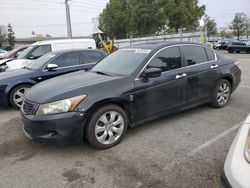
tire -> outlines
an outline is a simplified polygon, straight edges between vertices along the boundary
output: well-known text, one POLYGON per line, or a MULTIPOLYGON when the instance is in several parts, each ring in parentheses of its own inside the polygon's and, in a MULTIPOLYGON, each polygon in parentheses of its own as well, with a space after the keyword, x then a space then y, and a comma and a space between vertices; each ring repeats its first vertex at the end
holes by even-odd
POLYGON ((93 147, 100 149, 106 149, 112 147, 116 145, 122 140, 126 133, 128 126, 128 122, 126 114, 123 109, 116 105, 107 105, 102 107, 95 111, 88 122, 86 129, 86 132, 85 132, 87 140, 93 147), (114 122, 118 122, 115 125, 114 122), (96 130, 98 126, 99 130, 96 130), (116 131, 114 131, 114 128, 116 128, 116 131), (110 119, 112 118, 113 120, 110 119))
POLYGON ((222 79, 217 85, 213 93, 212 97, 212 101, 211 105, 216 108, 221 108, 227 105, 231 95, 232 87, 229 81, 225 79, 222 79))
POLYGON ((23 102, 23 97, 26 91, 30 88, 31 88, 31 85, 25 84, 23 84, 18 86, 13 89, 12 90, 10 94, 9 101, 11 105, 12 106, 17 109, 21 109, 20 108, 23 102), (19 90, 19 94, 18 92, 19 90))

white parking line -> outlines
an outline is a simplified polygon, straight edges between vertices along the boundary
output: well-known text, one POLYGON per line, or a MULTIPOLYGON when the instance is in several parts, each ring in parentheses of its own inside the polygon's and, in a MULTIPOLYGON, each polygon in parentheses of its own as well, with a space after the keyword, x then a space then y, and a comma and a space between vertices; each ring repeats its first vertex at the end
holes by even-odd
POLYGON ((242 121, 241 123, 239 123, 226 130, 220 134, 212 138, 206 142, 196 148, 192 150, 187 154, 183 158, 177 159, 173 161, 169 164, 167 165, 162 169, 161 176, 164 177, 164 174, 168 172, 168 170, 172 169, 176 164, 183 162, 189 157, 193 156, 216 142, 225 137, 229 134, 238 129, 243 123, 242 121))
POLYGON ((241 85, 238 87, 250 89, 250 86, 241 85))

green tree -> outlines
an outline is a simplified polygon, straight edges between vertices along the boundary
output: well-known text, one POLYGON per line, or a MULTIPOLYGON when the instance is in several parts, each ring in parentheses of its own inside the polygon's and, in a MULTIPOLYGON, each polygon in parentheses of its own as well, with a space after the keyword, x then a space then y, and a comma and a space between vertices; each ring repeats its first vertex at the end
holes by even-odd
POLYGON ((234 34, 236 35, 238 39, 239 39, 242 34, 244 34, 244 33, 246 30, 246 26, 247 18, 245 14, 241 12, 242 13, 236 13, 234 18, 232 22, 231 21, 230 29, 232 29, 234 34))
POLYGON ((211 19, 209 16, 205 15, 205 19, 204 19, 206 27, 207 27, 207 35, 209 41, 209 37, 217 34, 217 25, 214 19, 211 19))
POLYGON ((119 39, 124 38, 142 36, 147 35, 151 35, 157 33, 164 33, 169 31, 173 32, 178 30, 180 28, 186 28, 186 30, 195 30, 198 24, 199 19, 204 15, 205 6, 198 6, 198 0, 139 0, 141 1, 133 0, 110 0, 103 11, 99 16, 99 29, 106 33, 108 33, 119 39))
POLYGON ((15 34, 12 28, 12 26, 13 25, 9 24, 8 23, 8 27, 7 25, 8 29, 7 38, 8 36, 7 40, 9 44, 13 49, 14 46, 16 41, 15 40, 15 34))
POLYGON ((249 37, 250 33, 250 18, 247 18, 246 25, 246 31, 247 39, 249 37))
POLYGON ((205 12, 205 7, 204 5, 200 6, 198 4, 198 0, 160 0, 161 7, 163 7, 164 16, 169 22, 168 26, 171 28, 175 29, 176 33, 180 28, 185 28, 190 31, 192 30, 196 30, 196 29, 199 24, 199 22, 198 22, 205 12))
POLYGON ((124 2, 116 0, 110 0, 109 4, 108 2, 105 8, 99 16, 99 29, 106 33, 108 33, 117 38, 125 38, 127 33, 127 29, 126 26, 128 22, 127 23, 127 18, 125 10, 126 10, 126 5, 124 2))
POLYGON ((0 26, 0 49, 2 47, 3 43, 4 43, 6 38, 5 31, 4 32, 5 28, 4 30, 5 26, 1 25, 0 26))
POLYGON ((139 1, 133 0, 110 0, 103 11, 99 16, 99 29, 105 32, 110 34, 119 39, 124 38, 133 37, 151 34, 155 33, 159 28, 162 24, 160 17, 157 0, 143 0, 139 1))

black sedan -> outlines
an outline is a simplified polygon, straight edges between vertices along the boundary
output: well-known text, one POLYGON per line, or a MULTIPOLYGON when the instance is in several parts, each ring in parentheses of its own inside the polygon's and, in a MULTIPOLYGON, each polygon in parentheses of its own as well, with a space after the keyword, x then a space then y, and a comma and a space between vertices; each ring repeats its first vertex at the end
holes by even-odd
POLYGON ((67 140, 82 141, 86 138, 89 143, 95 147, 100 148, 109 148, 119 143, 124 136, 128 127, 133 127, 156 118, 185 110, 200 105, 209 103, 213 106, 219 108, 223 107, 228 103, 231 93, 236 89, 240 82, 241 72, 239 68, 239 62, 234 59, 222 56, 210 49, 202 45, 194 43, 170 42, 158 44, 149 44, 133 46, 118 50, 107 57, 100 62, 89 72, 78 72, 69 74, 55 78, 37 85, 30 89, 25 96, 25 101, 22 107, 21 112, 24 133, 30 138, 37 140, 52 140, 61 142, 67 140))
POLYGON ((241 52, 250 53, 250 48, 249 44, 248 46, 246 42, 238 41, 234 41, 229 43, 228 44, 226 50, 229 52, 227 53, 232 53, 236 52, 239 53, 241 52))
POLYGON ((23 102, 23 96, 26 91, 31 87, 36 84, 47 79, 64 74, 81 70, 88 70, 94 66, 97 62, 103 59, 106 55, 105 53, 100 51, 94 50, 66 50, 64 51, 52 52, 45 55, 40 58, 29 65, 23 69, 0 73, 0 105, 5 106, 11 104, 13 107, 20 108, 23 102))

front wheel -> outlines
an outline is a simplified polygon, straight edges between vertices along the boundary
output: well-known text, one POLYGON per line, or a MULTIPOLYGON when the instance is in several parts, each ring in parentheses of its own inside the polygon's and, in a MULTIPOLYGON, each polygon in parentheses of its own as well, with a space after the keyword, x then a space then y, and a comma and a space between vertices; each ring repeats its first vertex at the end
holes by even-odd
POLYGON ((106 149, 112 147, 116 145, 122 140, 125 135, 128 126, 128 122, 126 114, 123 109, 118 106, 114 105, 108 105, 99 109, 95 112, 94 112, 89 121, 86 130, 86 137, 88 142, 93 146, 100 149, 106 149))
POLYGON ((217 85, 213 94, 212 103, 211 103, 213 107, 220 108, 221 108, 227 105, 228 102, 230 98, 231 92, 231 88, 232 90, 230 82, 227 80, 224 79, 220 81, 217 85))
POLYGON ((20 85, 16 87, 11 91, 10 95, 9 100, 11 104, 14 108, 20 109, 23 103, 23 99, 24 95, 27 91, 29 88, 30 90, 31 85, 23 84, 24 85, 20 85))

